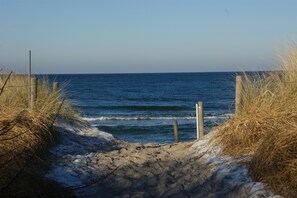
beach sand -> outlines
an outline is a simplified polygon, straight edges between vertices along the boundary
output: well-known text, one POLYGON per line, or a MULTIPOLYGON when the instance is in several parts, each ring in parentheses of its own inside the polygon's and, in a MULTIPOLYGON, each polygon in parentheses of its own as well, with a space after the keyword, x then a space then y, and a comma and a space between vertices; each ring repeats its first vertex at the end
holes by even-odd
MULTIPOLYGON (((62 143, 55 148, 52 152, 58 159, 51 164, 52 169, 47 175, 47 177, 56 181, 72 190, 74 194, 80 197, 280 197, 273 195, 270 191, 266 189, 264 184, 252 180, 244 163, 250 159, 247 155, 240 158, 233 158, 222 155, 220 149, 209 141, 212 133, 206 136, 201 140, 187 143, 171 144, 152 144, 130 143, 114 139, 110 134, 88 129, 73 136, 65 135, 62 143), (83 139, 93 137, 93 143, 83 139), (70 154, 71 147, 76 147, 70 154)), ((68 129, 68 133, 72 131, 68 129)))

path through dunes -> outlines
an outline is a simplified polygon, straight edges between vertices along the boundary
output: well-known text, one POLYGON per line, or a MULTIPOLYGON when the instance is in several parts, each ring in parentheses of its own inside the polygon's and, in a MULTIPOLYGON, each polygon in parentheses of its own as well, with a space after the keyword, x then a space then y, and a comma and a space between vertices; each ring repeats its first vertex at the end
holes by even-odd
POLYGON ((62 149, 58 147, 54 153, 60 158, 52 165, 53 169, 47 176, 59 182, 73 190, 74 194, 78 197, 269 197, 273 197, 272 193, 265 189, 264 184, 253 181, 249 175, 246 167, 243 162, 249 159, 248 157, 234 158, 221 156, 220 149, 209 142, 211 133, 202 140, 188 143, 172 144, 151 144, 129 143, 114 139, 110 136, 106 139, 110 144, 101 143, 96 145, 94 141, 84 141, 85 136, 71 137, 72 142, 68 139, 69 135, 64 137, 64 144, 69 144, 66 149, 59 153, 62 149), (113 145, 112 149, 106 150, 104 146, 111 146, 111 139, 113 145), (69 154, 70 147, 75 147, 76 151, 69 154), (86 151, 81 149, 86 147, 86 151))

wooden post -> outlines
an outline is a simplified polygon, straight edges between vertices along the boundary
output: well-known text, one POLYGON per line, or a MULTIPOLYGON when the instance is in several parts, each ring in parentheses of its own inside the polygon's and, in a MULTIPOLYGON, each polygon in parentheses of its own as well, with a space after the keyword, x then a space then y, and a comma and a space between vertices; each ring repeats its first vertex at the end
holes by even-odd
POLYGON ((238 75, 237 77, 236 75, 236 91, 235 106, 235 114, 236 114, 240 113, 242 102, 242 77, 238 75))
POLYGON ((198 127, 199 139, 201 139, 204 135, 204 122, 203 107, 203 102, 198 102, 198 127))
POLYGON ((196 123, 197 135, 197 139, 201 139, 204 135, 204 121, 203 108, 203 104, 202 102, 198 102, 196 105, 196 123))
POLYGON ((198 108, 199 110, 198 105, 198 103, 196 103, 196 126, 197 138, 198 141, 199 137, 199 113, 198 108))
POLYGON ((53 82, 53 92, 54 94, 58 93, 59 87, 59 86, 58 82, 53 82))
POLYGON ((37 99, 37 86, 38 86, 37 82, 37 78, 31 78, 31 86, 32 84, 31 93, 31 99, 30 108, 33 108, 37 99))
POLYGON ((31 50, 29 50, 29 58, 28 73, 28 88, 27 86, 28 90, 28 107, 31 108, 31 50))
POLYGON ((173 122, 174 131, 175 143, 179 143, 179 139, 178 128, 178 124, 176 119, 174 119, 173 122))

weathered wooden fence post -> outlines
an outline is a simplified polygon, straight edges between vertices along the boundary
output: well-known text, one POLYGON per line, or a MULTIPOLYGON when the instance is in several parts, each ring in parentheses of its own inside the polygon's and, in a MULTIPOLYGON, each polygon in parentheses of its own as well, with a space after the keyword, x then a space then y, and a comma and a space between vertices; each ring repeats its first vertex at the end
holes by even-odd
POLYGON ((53 93, 56 93, 54 94, 58 93, 59 87, 59 86, 58 82, 53 82, 53 93))
POLYGON ((196 105, 196 123, 197 135, 197 139, 199 139, 203 137, 204 135, 204 123, 203 106, 203 102, 198 102, 196 105))
POLYGON ((28 72, 28 88, 27 86, 28 92, 28 107, 31 108, 31 50, 29 50, 29 57, 28 72))
POLYGON ((178 128, 178 124, 176 119, 173 120, 174 135, 175 139, 175 143, 179 143, 179 139, 178 128))
POLYGON ((32 85, 31 89, 31 93, 30 100, 31 98, 30 104, 30 108, 33 108, 36 102, 37 98, 37 87, 38 85, 37 78, 33 77, 35 78, 31 78, 31 85, 32 85))
POLYGON ((235 106, 235 114, 236 114, 240 113, 242 102, 242 77, 238 75, 237 77, 236 75, 236 91, 235 106))
POLYGON ((196 103, 196 126, 197 140, 199 139, 199 113, 198 108, 199 110, 198 105, 198 103, 196 103))
POLYGON ((203 106, 203 102, 198 102, 198 123, 199 135, 199 139, 201 139, 204 135, 204 119, 203 106))

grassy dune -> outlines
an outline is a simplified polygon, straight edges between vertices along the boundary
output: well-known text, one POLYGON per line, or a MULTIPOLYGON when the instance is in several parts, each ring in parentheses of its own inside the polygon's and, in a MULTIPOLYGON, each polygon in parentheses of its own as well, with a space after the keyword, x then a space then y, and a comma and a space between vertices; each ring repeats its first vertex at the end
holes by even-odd
POLYGON ((41 162, 42 155, 54 141, 56 135, 52 129, 53 123, 57 117, 70 121, 79 121, 78 113, 67 101, 64 93, 61 89, 57 93, 53 93, 46 78, 38 80, 38 90, 36 103, 32 109, 27 108, 28 104, 27 78, 25 76, 4 74, 0 76, 0 88, 2 88, 0 94, 0 195, 5 196, 24 196, 24 193, 32 193, 31 196, 37 196, 33 193, 41 193, 42 185, 54 187, 54 185, 43 181, 38 176, 35 166, 41 162))
POLYGON ((227 154, 235 156, 246 154, 250 154, 252 158, 250 165, 250 172, 256 180, 268 183, 273 192, 281 194, 291 198, 297 196, 297 47, 291 46, 282 57, 279 72, 270 72, 263 74, 245 75, 243 86, 243 98, 241 106, 241 112, 222 125, 215 138, 215 141, 222 145, 223 151, 227 154))

